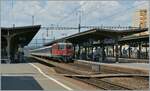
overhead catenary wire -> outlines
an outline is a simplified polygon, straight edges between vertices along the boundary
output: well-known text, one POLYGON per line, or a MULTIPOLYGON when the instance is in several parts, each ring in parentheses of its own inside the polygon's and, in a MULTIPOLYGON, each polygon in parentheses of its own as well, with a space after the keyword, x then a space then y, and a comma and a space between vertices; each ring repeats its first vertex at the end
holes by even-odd
POLYGON ((79 12, 77 11, 83 7, 83 6, 87 4, 87 2, 85 2, 81 5, 80 6, 80 7, 75 8, 72 12, 68 13, 68 15, 64 17, 58 22, 57 23, 58 25, 62 23, 63 21, 64 23, 64 20, 68 19, 70 16, 76 12, 79 12))
MULTIPOLYGON (((134 6, 132 6, 123 10, 118 11, 110 15, 106 16, 99 20, 102 22, 103 21, 109 20, 108 19, 112 18, 117 15, 122 14, 121 12, 127 12, 131 10, 132 10, 132 7, 134 9, 136 7, 145 3, 141 3, 139 4, 138 4, 134 6)), ((67 20, 73 13, 78 11, 80 9, 85 5, 88 3, 86 2, 84 2, 80 7, 76 8, 70 13, 62 19, 61 19, 59 23, 60 25, 63 21, 64 23, 64 20, 67 20)), ((91 14, 93 14, 91 13, 95 11, 95 9, 92 11, 90 11, 84 14, 86 15, 83 17, 86 17, 87 20, 87 16, 91 14)), ((97 9, 97 8, 96 7, 96 9, 97 9)), ((84 12, 84 11, 83 10, 83 12, 84 12)))
POLYGON ((11 4, 12 8, 12 27, 15 27, 15 24, 13 23, 15 20, 14 21, 14 17, 15 19, 13 10, 14 8, 14 1, 12 0, 12 4, 11 2, 12 6, 11 4))
MULTIPOLYGON (((103 19, 101 19, 101 21, 105 21, 115 16, 120 14, 123 14, 121 12, 128 12, 128 11, 132 10, 132 7, 133 9, 138 6, 144 4, 144 3, 141 3, 134 6, 132 6, 123 10, 118 11, 110 15, 103 17, 103 19)), ((92 14, 93 11, 95 11, 95 9, 93 11, 89 11, 88 13, 85 14, 85 17, 87 17, 87 15, 92 14)), ((79 7, 82 8, 83 7, 83 5, 85 5, 85 4, 82 4, 82 7, 79 7)), ((78 9, 76 8, 78 10, 79 8, 78 9)), ((75 11, 72 11, 75 12, 75 11)), ((65 19, 65 18, 62 18, 65 19)), ((81 27, 82 28, 82 26, 81 27)), ((96 8, 97 9, 97 8, 96 8)), ((81 17, 80 18, 81 18, 81 17)), ((81 20, 81 19, 80 19, 81 20)))

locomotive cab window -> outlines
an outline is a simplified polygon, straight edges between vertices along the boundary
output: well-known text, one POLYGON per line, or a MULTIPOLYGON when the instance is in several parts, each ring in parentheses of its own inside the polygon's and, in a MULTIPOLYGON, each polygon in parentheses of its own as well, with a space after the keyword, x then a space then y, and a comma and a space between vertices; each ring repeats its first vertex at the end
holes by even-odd
POLYGON ((65 49, 65 45, 61 45, 63 44, 59 45, 59 49, 61 50, 65 49))
POLYGON ((66 45, 67 49, 72 49, 72 45, 67 45, 67 47, 66 45))

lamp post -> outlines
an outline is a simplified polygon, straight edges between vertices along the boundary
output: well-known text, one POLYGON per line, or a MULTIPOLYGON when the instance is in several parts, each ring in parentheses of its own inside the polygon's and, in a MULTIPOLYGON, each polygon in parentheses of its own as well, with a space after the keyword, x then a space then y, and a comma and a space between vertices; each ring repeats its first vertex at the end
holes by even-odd
POLYGON ((79 33, 81 29, 81 10, 77 13, 79 13, 79 21, 78 28, 79 32, 78 30, 79 33))
POLYGON ((34 25, 34 15, 32 15, 32 25, 34 25))

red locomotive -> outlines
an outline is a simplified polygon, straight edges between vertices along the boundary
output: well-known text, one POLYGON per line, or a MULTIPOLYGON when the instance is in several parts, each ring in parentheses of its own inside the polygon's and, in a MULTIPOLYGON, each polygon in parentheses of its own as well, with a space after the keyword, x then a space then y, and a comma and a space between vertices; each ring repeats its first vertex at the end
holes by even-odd
POLYGON ((51 46, 45 47, 44 47, 36 49, 30 51, 30 54, 36 56, 44 57, 56 59, 62 62, 62 61, 65 62, 72 62, 72 57, 74 52, 73 49, 72 43, 56 43, 51 46))

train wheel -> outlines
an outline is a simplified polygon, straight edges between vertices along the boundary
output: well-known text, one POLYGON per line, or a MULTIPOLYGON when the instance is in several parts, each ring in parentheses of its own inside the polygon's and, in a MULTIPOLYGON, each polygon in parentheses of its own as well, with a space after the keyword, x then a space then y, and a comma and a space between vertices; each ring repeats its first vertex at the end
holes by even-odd
POLYGON ((63 62, 63 59, 61 58, 56 59, 61 63, 63 62))
POLYGON ((63 57, 63 61, 66 63, 68 63, 67 57, 63 57))
POLYGON ((69 62, 74 63, 74 60, 72 59, 69 60, 71 61, 69 62))
POLYGON ((63 61, 66 63, 68 63, 67 59, 65 57, 63 61))

